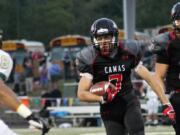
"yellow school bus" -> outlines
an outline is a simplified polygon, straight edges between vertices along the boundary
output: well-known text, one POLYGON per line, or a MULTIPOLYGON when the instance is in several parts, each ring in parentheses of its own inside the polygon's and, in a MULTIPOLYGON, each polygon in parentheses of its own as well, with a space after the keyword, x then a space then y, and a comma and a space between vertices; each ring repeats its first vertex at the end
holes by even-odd
POLYGON ((63 54, 66 50, 67 51, 73 56, 71 57, 75 57, 76 53, 84 47, 90 44, 91 43, 90 38, 85 36, 79 35, 67 35, 63 36, 57 37, 51 40, 50 43, 51 50, 52 54, 52 60, 62 60, 63 58, 63 54))
POLYGON ((15 72, 17 73, 21 73, 25 70, 23 68, 23 64, 26 54, 26 49, 24 44, 18 41, 14 40, 5 40, 7 41, 3 41, 2 44, 1 49, 9 53, 13 59, 15 63, 15 72))
MULTIPOLYGON (((77 52, 78 52, 84 47, 88 45, 90 45, 91 41, 89 37, 84 36, 80 35, 66 35, 64 36, 56 37, 50 41, 51 55, 51 60, 54 61, 56 61, 59 65, 60 63, 61 68, 65 70, 65 73, 66 71, 68 72, 64 74, 66 75, 65 76, 68 74, 72 74, 70 73, 75 71, 73 71, 74 65, 73 65, 77 52), (66 66, 67 55, 66 57, 67 54, 69 58, 70 57, 69 61, 71 61, 70 65, 66 66), (68 70, 69 68, 69 72, 68 70), (65 66, 67 67, 64 67, 65 66)), ((72 75, 68 75, 69 77, 72 75)))
POLYGON ((50 44, 50 50, 51 48, 50 54, 50 58, 51 62, 56 63, 60 65, 62 69, 62 79, 64 80, 60 86, 61 86, 62 96, 65 97, 74 97, 76 92, 76 81, 79 79, 78 76, 75 64, 75 59, 77 52, 78 52, 85 47, 91 44, 91 42, 90 38, 85 36, 79 35, 67 35, 63 36, 60 36, 52 39, 49 44, 50 44), (67 54, 70 58, 70 62, 67 62, 66 57, 67 54))

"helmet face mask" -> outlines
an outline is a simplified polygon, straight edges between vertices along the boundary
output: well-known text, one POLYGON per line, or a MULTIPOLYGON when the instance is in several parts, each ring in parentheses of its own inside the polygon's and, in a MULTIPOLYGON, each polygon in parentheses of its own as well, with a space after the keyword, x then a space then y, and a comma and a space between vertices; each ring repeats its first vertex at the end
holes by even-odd
POLYGON ((97 39, 98 48, 99 48, 101 55, 105 56, 109 56, 114 49, 114 44, 112 43, 113 37, 112 35, 101 35, 103 36, 99 36, 95 39, 97 39))
POLYGON ((101 55, 105 56, 109 56, 117 46, 118 42, 118 30, 117 26, 115 22, 107 18, 102 18, 97 20, 92 24, 91 28, 91 32, 90 30, 92 42, 95 48, 100 51, 101 55))

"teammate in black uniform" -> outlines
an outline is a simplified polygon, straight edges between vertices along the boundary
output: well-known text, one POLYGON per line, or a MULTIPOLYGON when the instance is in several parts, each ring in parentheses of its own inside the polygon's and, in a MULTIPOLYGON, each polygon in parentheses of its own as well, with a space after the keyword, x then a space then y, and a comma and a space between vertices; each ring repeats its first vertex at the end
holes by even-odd
POLYGON ((155 46, 155 50, 157 51, 160 50, 157 56, 157 60, 155 68, 155 72, 157 76, 160 80, 162 84, 166 84, 163 86, 166 86, 166 91, 168 91, 169 92, 171 96, 170 97, 171 104, 172 104, 176 114, 176 123, 174 127, 176 132, 176 135, 180 135, 180 1, 173 6, 171 13, 173 22, 174 30, 171 32, 167 32, 159 35, 154 38, 153 42, 155 46), (166 78, 166 83, 164 83, 164 79, 166 78))
MULTIPOLYGON (((106 129, 107 135, 125 135, 129 132, 129 135, 144 135, 144 126, 143 119, 140 108, 140 104, 138 99, 134 93, 130 77, 131 75, 131 70, 135 68, 136 73, 149 83, 160 99, 163 104, 169 104, 168 100, 164 94, 163 89, 159 83, 154 79, 154 75, 149 72, 139 61, 140 61, 142 55, 141 46, 138 42, 134 41, 126 41, 118 42, 118 29, 116 24, 114 21, 107 18, 102 18, 97 20, 92 24, 91 29, 92 41, 93 45, 86 48, 81 51, 77 56, 76 62, 81 76, 78 87, 78 98, 83 101, 92 102, 100 102, 100 110, 103 121, 106 129), (94 84, 101 81, 108 81, 112 83, 116 86, 116 92, 111 93, 110 91, 105 94, 112 98, 107 98, 107 96, 100 96, 90 93, 89 90, 92 84, 94 84)), ((169 117, 170 111, 173 112, 173 108, 168 108, 166 115, 168 114, 169 117)))

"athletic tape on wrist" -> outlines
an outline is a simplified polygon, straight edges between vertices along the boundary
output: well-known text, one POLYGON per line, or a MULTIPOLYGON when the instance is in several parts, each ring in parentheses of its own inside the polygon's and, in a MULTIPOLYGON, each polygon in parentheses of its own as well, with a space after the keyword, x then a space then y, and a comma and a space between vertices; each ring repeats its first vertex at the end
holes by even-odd
POLYGON ((22 105, 18 105, 20 106, 18 107, 16 112, 21 116, 24 118, 26 118, 32 114, 31 110, 23 104, 20 104, 22 105))

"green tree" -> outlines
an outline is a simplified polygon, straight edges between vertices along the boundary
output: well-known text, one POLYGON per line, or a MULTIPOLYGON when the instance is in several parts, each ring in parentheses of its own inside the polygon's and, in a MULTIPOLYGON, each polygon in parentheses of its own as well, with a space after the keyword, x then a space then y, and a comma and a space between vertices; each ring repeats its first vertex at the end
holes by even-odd
POLYGON ((174 4, 179 1, 175 0, 141 0, 137 0, 136 15, 136 25, 137 29, 143 30, 145 28, 153 28, 159 26, 165 25, 171 23, 171 9, 173 5, 174 4))
MULTIPOLYGON (((0 16, 1 14, 0 23, 0 27, 4 32, 4 39, 21 39, 38 40, 48 44, 51 39, 58 36, 70 34, 76 34, 89 35, 89 30, 91 25, 94 20, 103 17, 107 17, 112 19, 116 21, 119 27, 119 28, 123 28, 123 1, 115 0, 51 0, 53 1, 47 0, 0 0, 0 16)), ((171 23, 170 16, 170 12, 173 4, 177 2, 177 0, 158 0, 136 0, 136 26, 137 30, 142 30, 146 28, 152 28, 170 23, 171 23)))

